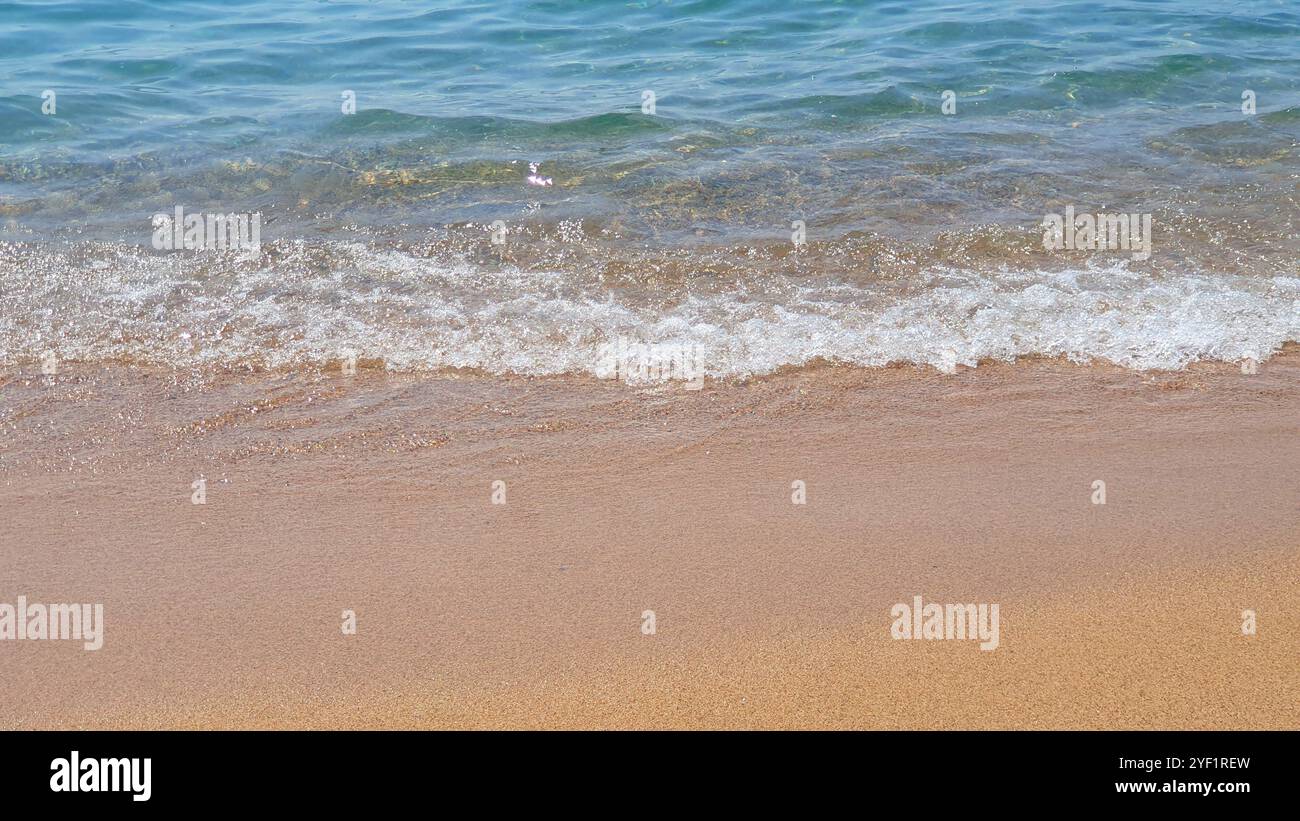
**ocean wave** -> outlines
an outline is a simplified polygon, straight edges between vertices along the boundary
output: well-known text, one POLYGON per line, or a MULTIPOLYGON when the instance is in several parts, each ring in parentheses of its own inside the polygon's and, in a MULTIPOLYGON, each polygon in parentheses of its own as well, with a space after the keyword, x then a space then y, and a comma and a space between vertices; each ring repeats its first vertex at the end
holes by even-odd
POLYGON ((984 361, 1040 356, 1107 362, 1133 369, 1177 370, 1199 361, 1265 360, 1289 341, 1300 341, 1300 277, 1135 273, 1122 264, 1049 271, 936 271, 889 289, 851 277, 740 273, 727 282, 686 280, 671 287, 614 287, 584 273, 486 266, 349 243, 314 246, 298 243, 255 262, 195 262, 195 257, 158 255, 120 246, 79 251, 0 246, 0 361, 7 367, 24 367, 51 353, 60 360, 141 362, 179 368, 328 368, 350 354, 363 362, 406 373, 465 367, 495 374, 600 374, 609 346, 620 341, 694 350, 702 373, 715 378, 746 377, 821 361, 873 367, 905 362, 949 371, 984 361))

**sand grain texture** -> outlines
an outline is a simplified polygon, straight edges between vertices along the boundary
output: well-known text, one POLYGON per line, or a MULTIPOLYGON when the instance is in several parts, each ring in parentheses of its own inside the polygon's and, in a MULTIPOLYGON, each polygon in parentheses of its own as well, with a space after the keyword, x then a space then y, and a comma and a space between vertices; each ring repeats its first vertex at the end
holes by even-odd
POLYGON ((1293 348, 1248 376, 1225 364, 1160 375, 1051 361, 989 364, 946 377, 927 370, 815 367, 693 392, 565 378, 303 374, 190 375, 127 366, 66 368, 56 377, 11 372, 0 389, 0 600, 104 602, 108 629, 103 650, 87 653, 71 642, 0 642, 7 697, 0 702, 0 727, 863 727, 1300 728, 1300 357, 1293 348), (972 642, 891 641, 889 608, 918 594, 933 602, 999 602, 1002 646, 984 653, 972 642), (207 505, 190 504, 191 481, 207 478, 207 505), (341 610, 358 612, 358 635, 341 635, 341 610), (1242 636, 1241 612, 1256 610, 1258 634, 1242 636), (807 482, 807 505, 791 504, 791 481, 807 482), (506 481, 507 504, 491 505, 492 481, 506 481), (641 634, 642 611, 656 611, 657 634, 641 634), (1090 502, 1095 479, 1107 482, 1107 505, 1090 502))

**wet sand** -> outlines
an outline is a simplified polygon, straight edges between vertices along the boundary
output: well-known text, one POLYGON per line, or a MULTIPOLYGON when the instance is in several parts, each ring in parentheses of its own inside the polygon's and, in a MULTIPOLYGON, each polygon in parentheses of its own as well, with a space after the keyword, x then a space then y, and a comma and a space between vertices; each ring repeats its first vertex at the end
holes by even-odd
POLYGON ((643 389, 589 379, 395 375, 364 366, 358 374, 190 374, 140 367, 66 364, 51 378, 34 369, 0 376, 0 601, 103 602, 105 647, 88 653, 76 642, 0 641, 0 727, 697 727, 1300 728, 1300 352, 1293 346, 1249 376, 1230 364, 1160 374, 1051 361, 992 364, 946 376, 927 369, 810 367, 744 383, 643 389), (893 641, 889 608, 918 594, 927 601, 1000 604, 1000 647, 985 653, 972 641, 893 641), (1242 610, 1255 610, 1258 633, 1242 635, 1242 610), (356 611, 356 635, 341 632, 342 610, 356 611), (192 504, 192 482, 206 480, 206 504, 192 504), (806 482, 806 505, 792 504, 792 481, 806 482), (1106 505, 1093 504, 1095 480, 1106 482, 1106 505), (655 611, 655 634, 642 633, 644 611, 655 611), (492 504, 496 480, 505 482, 505 504, 492 504))

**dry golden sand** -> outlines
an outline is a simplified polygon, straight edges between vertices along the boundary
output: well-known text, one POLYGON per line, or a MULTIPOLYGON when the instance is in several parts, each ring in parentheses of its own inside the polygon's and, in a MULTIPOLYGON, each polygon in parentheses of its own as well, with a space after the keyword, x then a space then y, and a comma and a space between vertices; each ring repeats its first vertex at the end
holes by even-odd
MULTIPOLYGON (((1191 577, 1154 578, 1149 586, 1126 586, 1122 593, 1087 590, 1055 595, 1052 601, 1018 600, 1001 604, 1016 620, 1002 625, 1002 648, 985 654, 970 644, 890 641, 878 622, 833 628, 814 636, 720 641, 689 653, 662 653, 651 647, 602 659, 588 659, 581 667, 513 686, 488 683, 473 695, 444 688, 435 680, 399 687, 295 699, 253 715, 239 694, 209 704, 209 713, 173 709, 118 719, 126 726, 187 727, 419 728, 890 729, 1174 728, 1179 729, 1292 728, 1300 726, 1295 636, 1300 624, 1293 599, 1244 580, 1238 568, 1216 568, 1191 577), (1259 635, 1243 638, 1238 613, 1243 601, 1266 616, 1259 635)), ((1295 573, 1295 566, 1255 566, 1250 572, 1295 573)))
POLYGON ((916 369, 811 368, 741 384, 647 391, 581 379, 253 374, 199 377, 145 369, 70 367, 53 379, 22 373, 0 377, 0 601, 103 601, 108 629, 103 650, 88 653, 69 642, 0 642, 0 727, 941 727, 1300 728, 1300 355, 1292 349, 1249 376, 1228 365, 1160 375, 1042 361, 986 365, 948 377, 916 369), (889 608, 918 594, 933 602, 999 602, 1001 647, 982 653, 974 641, 891 641, 889 608), (207 478, 207 505, 190 504, 191 481, 207 478), (358 612, 358 635, 341 635, 341 610, 358 612), (808 504, 791 505, 790 482, 807 482, 808 504), (507 482, 507 505, 491 505, 491 481, 507 482), (1242 636, 1241 612, 1257 612, 1258 634, 1242 636), (1107 505, 1091 504, 1095 479, 1107 482, 1107 505), (640 632, 645 609, 657 613, 656 635, 640 632))

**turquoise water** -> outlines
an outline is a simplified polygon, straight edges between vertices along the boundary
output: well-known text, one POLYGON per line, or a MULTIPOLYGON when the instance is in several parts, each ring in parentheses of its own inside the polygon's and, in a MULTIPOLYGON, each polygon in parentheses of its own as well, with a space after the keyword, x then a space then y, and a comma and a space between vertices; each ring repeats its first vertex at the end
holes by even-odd
MULTIPOLYGON (((912 162, 927 185, 942 171, 984 182, 971 157, 1059 161, 1047 183, 1105 162, 1147 165, 1181 182, 1189 159, 1217 177, 1224 167, 1284 159, 1293 167, 1300 114, 1300 4, 1289 2, 777 2, 773 0, 694 2, 227 2, 17 2, 0 4, 0 192, 13 203, 77 189, 77 202, 57 197, 33 210, 93 223, 168 196, 240 209, 320 202, 333 212, 379 205, 368 219, 391 221, 413 199, 437 207, 443 220, 511 216, 510 207, 538 194, 509 195, 534 160, 559 186, 541 201, 564 202, 565 213, 587 216, 624 211, 672 230, 692 225, 718 231, 778 212, 817 208, 838 224, 854 222, 853 207, 835 206, 844 186, 824 196, 825 176, 872 180, 912 162), (653 207, 649 188, 686 179, 719 189, 717 204, 742 212, 714 225, 702 209, 653 207), (408 171, 400 197, 363 174, 408 171), (1260 116, 1245 123, 1239 109, 1244 89, 1255 91, 1260 116), (42 115, 42 91, 55 91, 57 114, 42 115), (943 91, 955 92, 956 116, 941 114, 943 91), (356 115, 342 114, 343 91, 356 94, 356 115), (655 93, 655 117, 641 114, 645 91, 655 93), (748 213, 756 191, 768 206, 748 213)), ((968 210, 1009 205, 994 192, 965 204, 968 210)))
POLYGON ((1297 181, 1300 177, 1300 4, 1275 0, 1151 2, 778 2, 774 0, 407 2, 11 0, 0 7, 0 357, 24 359, 59 339, 70 357, 125 355, 169 361, 319 363, 341 345, 360 346, 401 367, 466 366, 532 372, 583 370, 590 347, 615 332, 679 339, 689 330, 725 350, 716 373, 751 373, 822 358, 872 365, 901 360, 943 365, 1039 353, 1109 359, 1137 367, 1180 367, 1199 358, 1262 357, 1296 335, 1297 181), (1065 206, 1154 214, 1160 251, 1149 262, 1042 255, 1039 220, 1065 206), (253 263, 154 253, 149 218, 180 205, 191 211, 261 213, 265 253, 253 263), (805 224, 809 243, 798 255, 787 252, 793 222, 805 224), (499 219, 511 241, 493 246, 488 230, 499 219), (192 352, 187 341, 203 333, 222 341, 192 352), (551 185, 528 184, 530 163, 551 185), (1097 306, 1130 305, 1119 319, 1097 306))
POLYGON ((485 134, 533 134, 527 123, 567 124, 552 132, 592 138, 635 137, 653 129, 622 116, 639 110, 642 90, 655 90, 664 120, 771 126, 781 131, 850 129, 892 118, 936 114, 939 91, 953 88, 971 117, 1025 116, 1049 122, 1072 113, 1142 111, 1154 115, 1236 105, 1239 86, 1257 90, 1271 111, 1295 105, 1300 10, 1291 2, 972 2, 778 2, 774 0, 716 0, 712 2, 342 2, 180 2, 15 0, 0 8, 0 55, 5 113, 0 139, 7 147, 57 148, 86 153, 90 159, 149 151, 181 138, 210 149, 293 144, 307 134, 318 140, 409 137, 434 132, 470 140, 485 134), (343 128, 336 120, 341 90, 354 89, 368 118, 343 128), (62 93, 64 115, 44 121, 34 101, 45 87, 62 93))

